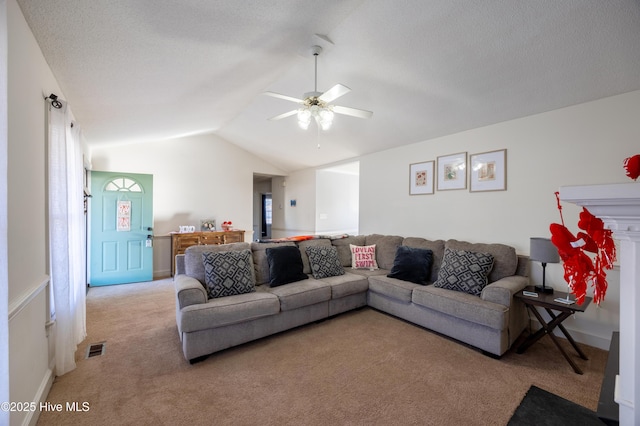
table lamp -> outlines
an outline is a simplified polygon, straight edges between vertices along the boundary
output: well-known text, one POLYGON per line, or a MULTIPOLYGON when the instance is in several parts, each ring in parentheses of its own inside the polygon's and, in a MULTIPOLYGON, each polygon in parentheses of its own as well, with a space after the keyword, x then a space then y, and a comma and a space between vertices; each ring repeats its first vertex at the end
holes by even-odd
POLYGON ((547 263, 559 263, 560 259, 557 249, 550 239, 546 238, 532 237, 530 240, 530 260, 541 262, 543 270, 542 286, 536 286, 536 290, 543 293, 553 293, 553 287, 546 287, 545 283, 546 275, 546 267, 547 263))

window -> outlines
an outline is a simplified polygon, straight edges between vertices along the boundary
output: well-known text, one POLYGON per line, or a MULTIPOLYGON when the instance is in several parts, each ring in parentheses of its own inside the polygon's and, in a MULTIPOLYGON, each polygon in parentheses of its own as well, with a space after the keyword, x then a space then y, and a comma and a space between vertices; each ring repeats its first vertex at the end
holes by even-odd
POLYGON ((143 192, 141 187, 138 183, 133 180, 126 178, 115 178, 106 184, 105 191, 124 192, 143 192))

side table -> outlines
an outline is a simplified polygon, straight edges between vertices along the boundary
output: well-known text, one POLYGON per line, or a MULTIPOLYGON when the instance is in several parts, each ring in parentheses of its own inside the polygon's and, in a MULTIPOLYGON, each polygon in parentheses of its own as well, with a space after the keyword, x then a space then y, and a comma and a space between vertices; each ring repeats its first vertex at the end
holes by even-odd
MULTIPOLYGON (((583 374, 582 370, 579 368, 562 347, 553 332, 556 327, 560 329, 566 338, 582 359, 587 360, 587 356, 583 352, 563 325, 561 323, 576 312, 584 312, 592 300, 592 297, 585 297, 583 304, 579 305, 574 302, 573 304, 566 304, 553 300, 559 298, 567 299, 568 293, 556 291, 552 294, 537 293, 537 297, 528 296, 523 293, 528 292, 536 292, 535 287, 530 286, 515 294, 514 297, 522 301, 531 313, 533 313, 543 327, 533 334, 529 335, 525 341, 519 345, 516 351, 519 355, 545 335, 549 335, 555 345, 572 367, 575 373, 579 374, 583 374), (538 307, 544 308, 551 318, 548 322, 544 319, 541 313, 536 309, 538 307)), ((573 296, 569 296, 570 300, 574 300, 573 296)))

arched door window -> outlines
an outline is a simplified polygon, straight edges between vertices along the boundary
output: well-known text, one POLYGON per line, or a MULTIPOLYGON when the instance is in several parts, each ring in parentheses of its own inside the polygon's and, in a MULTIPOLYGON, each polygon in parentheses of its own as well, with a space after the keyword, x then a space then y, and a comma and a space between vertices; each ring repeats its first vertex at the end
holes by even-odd
POLYGON ((111 180, 105 185, 105 191, 122 192, 144 192, 140 184, 134 180, 127 178, 122 177, 118 177, 111 180))

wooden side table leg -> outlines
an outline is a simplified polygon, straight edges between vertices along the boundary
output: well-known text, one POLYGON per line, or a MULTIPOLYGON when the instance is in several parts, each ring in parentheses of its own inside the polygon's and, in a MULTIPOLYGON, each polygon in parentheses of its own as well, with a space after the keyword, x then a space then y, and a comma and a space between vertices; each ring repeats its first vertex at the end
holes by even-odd
POLYGON ((588 360, 588 358, 580 348, 569 333, 562 324, 559 324, 558 326, 565 336, 582 359, 587 360, 588 360))
MULTIPOLYGON (((581 358, 588 361, 588 358, 580 348, 570 334, 562 324, 558 323, 557 325, 564 335, 581 358)), ((548 308, 546 310, 552 318, 556 318, 555 314, 548 308)), ((567 313, 564 318, 567 318, 572 314, 567 313)), ((565 320, 563 318, 561 322, 565 320)))
MULTIPOLYGON (((562 347, 556 337, 552 331, 556 326, 563 330, 564 328, 561 323, 569 317, 573 312, 563 312, 558 315, 556 315, 548 309, 546 309, 549 314, 552 318, 552 321, 550 321, 550 327, 548 331, 548 335, 561 353, 573 369, 575 373, 582 375, 583 373, 582 371, 576 364, 562 347)), ((572 344, 577 349, 574 341, 572 344)), ((567 331, 565 329, 563 332, 567 331)))
POLYGON ((547 333, 547 324, 536 309, 532 305, 527 305, 527 307, 538 319, 542 326, 542 328, 538 330, 533 334, 529 336, 523 343, 519 345, 516 352, 521 355, 524 352, 547 333))
POLYGON ((553 329, 557 327, 561 327, 561 331, 564 327, 560 323, 571 315, 571 312, 564 312, 559 315, 555 315, 554 313, 547 310, 550 315, 552 320, 547 323, 539 312, 532 305, 530 309, 534 314, 540 323, 542 328, 532 335, 518 348, 517 353, 521 353, 546 334, 550 337, 552 341, 563 356, 571 366, 575 373, 583 375, 583 371, 579 368, 562 347, 556 337, 553 333, 553 329))
POLYGON ((548 334, 558 349, 569 363, 573 369, 575 373, 582 375, 583 373, 582 371, 569 356, 559 343, 556 336, 552 333, 548 333, 548 334))

